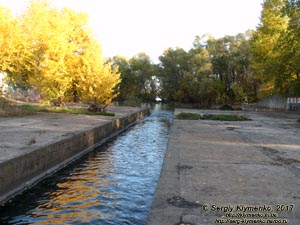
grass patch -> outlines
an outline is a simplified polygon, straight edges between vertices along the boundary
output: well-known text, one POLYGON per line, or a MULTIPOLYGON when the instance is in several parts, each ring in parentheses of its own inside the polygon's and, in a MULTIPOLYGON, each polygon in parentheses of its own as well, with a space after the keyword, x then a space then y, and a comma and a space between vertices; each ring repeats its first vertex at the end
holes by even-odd
POLYGON ((37 105, 21 105, 20 107, 25 111, 35 113, 39 112, 58 113, 76 114, 93 115, 114 116, 115 116, 115 113, 111 112, 94 112, 90 111, 86 108, 81 108, 57 107, 39 106, 37 105))
POLYGON ((176 117, 177 119, 184 120, 208 120, 227 121, 246 121, 251 120, 246 117, 247 116, 241 115, 221 114, 205 114, 203 115, 195 113, 179 113, 176 117))
POLYGON ((176 115, 176 118, 182 120, 197 120, 202 119, 202 116, 200 114, 192 113, 186 113, 182 112, 184 113, 180 113, 176 115))
POLYGON ((5 98, 1 97, 0 98, 0 117, 15 117, 13 116, 19 117, 31 115, 36 113, 33 112, 27 111, 25 111, 18 105, 12 102, 5 98))
POLYGON ((40 112, 57 113, 77 114, 92 115, 112 116, 116 116, 114 112, 92 112, 90 111, 86 108, 78 108, 58 107, 54 107, 35 105, 23 104, 25 105, 19 105, 8 100, 8 99, 0 97, 0 117, 20 117, 24 116, 33 115, 40 112))
POLYGON ((202 119, 206 120, 210 120, 227 121, 244 121, 251 120, 249 119, 245 116, 241 115, 237 115, 223 114, 206 114, 208 115, 203 115, 203 118, 202 119))

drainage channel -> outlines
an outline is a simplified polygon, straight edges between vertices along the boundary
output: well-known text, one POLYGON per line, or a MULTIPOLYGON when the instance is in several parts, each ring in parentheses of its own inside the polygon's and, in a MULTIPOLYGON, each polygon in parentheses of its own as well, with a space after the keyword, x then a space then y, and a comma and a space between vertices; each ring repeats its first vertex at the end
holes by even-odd
POLYGON ((47 178, 31 188, 25 191, 0 207, 0 224, 98 224, 143 225, 147 223, 147 218, 158 179, 167 145, 169 128, 173 117, 173 112, 158 104, 152 109, 151 115, 142 120, 110 142, 96 149, 52 176, 47 178))

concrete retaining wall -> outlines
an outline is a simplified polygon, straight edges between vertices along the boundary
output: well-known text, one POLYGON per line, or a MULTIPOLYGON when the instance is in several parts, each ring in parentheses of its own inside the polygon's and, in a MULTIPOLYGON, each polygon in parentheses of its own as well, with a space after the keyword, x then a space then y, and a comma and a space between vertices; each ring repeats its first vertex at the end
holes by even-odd
POLYGON ((287 98, 279 95, 274 95, 262 100, 255 104, 243 104, 242 106, 242 110, 251 111, 284 111, 286 110, 287 102, 287 98))
POLYGON ((70 137, 40 148, 21 156, 11 159, 0 164, 0 202, 6 201, 13 196, 21 191, 25 188, 34 184, 42 179, 46 176, 53 173, 67 164, 91 150, 95 147, 105 142, 133 124, 138 120, 149 114, 149 109, 143 109, 139 111, 132 113, 123 117, 117 118, 104 124, 97 126, 82 132, 77 133, 70 137))
POLYGON ((257 103, 257 107, 263 109, 272 109, 276 111, 286 110, 284 109, 286 109, 287 99, 288 98, 278 95, 274 95, 261 101, 257 103))

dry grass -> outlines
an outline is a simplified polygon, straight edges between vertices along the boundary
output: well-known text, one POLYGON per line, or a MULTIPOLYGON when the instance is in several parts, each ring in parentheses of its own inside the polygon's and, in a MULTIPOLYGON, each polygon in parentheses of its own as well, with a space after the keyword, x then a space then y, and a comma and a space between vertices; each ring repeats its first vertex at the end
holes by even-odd
POLYGON ((250 119, 243 115, 239 115, 223 114, 205 114, 203 115, 195 113, 179 113, 176 117, 177 119, 186 120, 210 120, 229 121, 245 121, 250 120, 250 119))
POLYGON ((4 97, 0 97, 0 116, 3 117, 20 117, 34 114, 34 112, 32 112, 24 110, 18 105, 12 101, 4 97))
POLYGON ((14 102, 4 97, 0 97, 0 117, 21 117, 31 115, 33 115, 40 112, 59 113, 77 114, 92 115, 96 115, 113 116, 116 114, 112 112, 92 112, 90 111, 86 108, 79 108, 57 107, 43 106, 28 104, 22 104, 14 102))

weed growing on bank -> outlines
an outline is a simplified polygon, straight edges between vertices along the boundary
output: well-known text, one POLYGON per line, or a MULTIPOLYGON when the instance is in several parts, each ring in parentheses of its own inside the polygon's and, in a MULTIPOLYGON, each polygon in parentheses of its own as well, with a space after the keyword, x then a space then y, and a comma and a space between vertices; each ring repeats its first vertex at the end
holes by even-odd
POLYGON ((111 112, 93 112, 88 110, 88 108, 60 107, 54 107, 37 105, 27 104, 18 104, 5 98, 1 97, 0 98, 0 116, 3 117, 20 117, 37 114, 37 113, 41 112, 52 113, 61 113, 74 114, 93 115, 114 116, 115 116, 115 113, 111 112))
POLYGON ((176 117, 177 119, 182 120, 208 120, 227 121, 246 121, 250 120, 249 118, 243 115, 222 114, 206 114, 190 113, 186 113, 182 112, 184 113, 179 113, 176 117))

